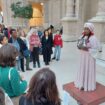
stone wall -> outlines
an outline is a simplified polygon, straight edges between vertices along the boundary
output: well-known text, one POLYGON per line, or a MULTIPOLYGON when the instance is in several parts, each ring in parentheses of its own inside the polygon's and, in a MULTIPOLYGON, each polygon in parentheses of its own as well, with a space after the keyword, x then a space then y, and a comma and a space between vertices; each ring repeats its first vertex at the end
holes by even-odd
MULTIPOLYGON (((4 23, 8 28, 8 26, 17 27, 25 27, 29 25, 27 25, 28 23, 27 19, 18 18, 14 18, 13 16, 13 12, 11 10, 11 4, 15 2, 22 1, 20 0, 8 0, 8 3, 7 0, 1 0, 2 8, 3 13, 4 23)), ((26 5, 28 3, 27 0, 22 0, 23 5, 26 5)))
MULTIPOLYGON (((61 22, 64 27, 64 34, 66 37, 68 33, 69 37, 68 35, 67 39, 70 39, 70 36, 79 36, 81 33, 83 29, 83 24, 89 20, 91 19, 94 24, 96 27, 95 31, 96 35, 98 33, 98 37, 101 40, 104 34, 104 26, 103 22, 105 22, 105 8, 104 4, 105 0, 75 0, 75 4, 74 3, 74 0, 21 0, 23 1, 25 5, 29 2, 29 3, 32 2, 36 3, 37 1, 38 3, 43 2, 44 4, 44 26, 47 27, 51 24, 55 25, 56 26, 61 25, 61 22), (98 26, 96 26, 97 24, 98 25, 100 26, 99 29, 100 32, 98 32, 97 31, 98 26), (96 22, 100 20, 101 18, 101 23, 96 23, 96 22), (73 7, 75 5, 75 13, 74 15, 74 11, 73 7), (102 31, 101 29, 102 27, 103 29, 102 31), (94 18, 95 17, 97 18, 94 18), (64 21, 65 20, 67 21, 64 21), (95 22, 94 21, 95 19, 95 22)), ((13 13, 11 11, 10 6, 12 2, 20 1, 18 0, 8 0, 8 3, 7 0, 1 0, 2 2, 2 9, 4 13, 4 24, 8 26, 26 26, 26 21, 18 18, 14 19, 12 16, 13 13)))

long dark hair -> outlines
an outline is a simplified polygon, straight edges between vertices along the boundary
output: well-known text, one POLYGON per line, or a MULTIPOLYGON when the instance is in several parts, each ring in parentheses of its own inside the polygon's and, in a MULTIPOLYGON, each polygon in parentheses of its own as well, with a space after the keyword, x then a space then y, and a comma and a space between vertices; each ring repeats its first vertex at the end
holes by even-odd
POLYGON ((39 103, 43 103, 50 102, 54 103, 54 105, 60 105, 60 102, 59 95, 56 83, 56 78, 54 72, 53 72, 48 68, 43 68, 39 70, 32 78, 29 85, 29 89, 27 94, 26 97, 28 99, 35 103, 35 102, 39 103))
POLYGON ((45 31, 44 29, 44 38, 46 36, 46 32, 48 32, 47 28, 45 31))
POLYGON ((10 44, 5 44, 7 45, 3 45, 0 49, 0 66, 5 67, 9 66, 10 67, 14 67, 16 63, 16 56, 18 55, 18 51, 17 50, 14 46, 10 44))

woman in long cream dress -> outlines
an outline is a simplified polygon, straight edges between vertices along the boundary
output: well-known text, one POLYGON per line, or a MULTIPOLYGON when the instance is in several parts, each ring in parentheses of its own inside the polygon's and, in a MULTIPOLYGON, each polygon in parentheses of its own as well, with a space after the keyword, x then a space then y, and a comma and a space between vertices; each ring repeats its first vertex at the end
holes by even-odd
POLYGON ((80 49, 80 58, 81 56, 80 63, 80 67, 77 73, 76 79, 74 83, 76 85, 74 86, 82 90, 87 91, 94 91, 96 88, 96 62, 95 58, 92 56, 94 52, 95 54, 96 52, 99 47, 99 42, 95 36, 94 33, 94 25, 91 23, 85 23, 84 28, 83 37, 86 39, 87 38, 86 48, 82 49, 80 49))

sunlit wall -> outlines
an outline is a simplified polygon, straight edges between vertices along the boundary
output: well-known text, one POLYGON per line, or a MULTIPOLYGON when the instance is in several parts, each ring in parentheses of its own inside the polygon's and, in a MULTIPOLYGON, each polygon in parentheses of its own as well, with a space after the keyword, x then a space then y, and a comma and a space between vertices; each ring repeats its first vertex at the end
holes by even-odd
POLYGON ((30 19, 29 24, 30 22, 30 26, 42 26, 43 24, 43 5, 40 3, 32 3, 33 9, 33 17, 34 18, 30 19))

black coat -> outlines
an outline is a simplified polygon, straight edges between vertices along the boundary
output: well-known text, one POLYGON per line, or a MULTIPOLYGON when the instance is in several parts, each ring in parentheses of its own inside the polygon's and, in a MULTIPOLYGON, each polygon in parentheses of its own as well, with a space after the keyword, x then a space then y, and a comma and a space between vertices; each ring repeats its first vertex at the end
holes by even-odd
POLYGON ((42 54, 46 54, 46 52, 49 52, 49 54, 52 54, 52 41, 51 36, 50 38, 49 36, 47 40, 45 36, 43 36, 42 39, 42 54))
POLYGON ((51 41, 51 45, 53 48, 54 43, 53 42, 53 35, 52 32, 49 36, 49 37, 51 41))
MULTIPOLYGON (((28 49, 25 43, 24 42, 21 38, 17 38, 17 41, 20 47, 20 52, 23 53, 23 51, 24 51, 28 49)), ((11 37, 8 42, 11 43, 13 43, 12 37, 11 37)))

